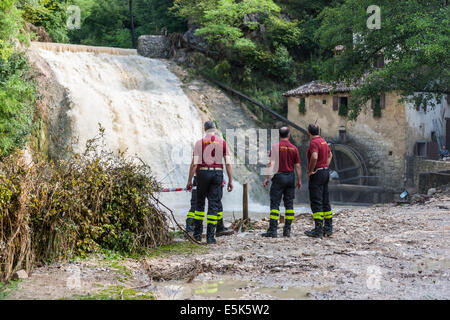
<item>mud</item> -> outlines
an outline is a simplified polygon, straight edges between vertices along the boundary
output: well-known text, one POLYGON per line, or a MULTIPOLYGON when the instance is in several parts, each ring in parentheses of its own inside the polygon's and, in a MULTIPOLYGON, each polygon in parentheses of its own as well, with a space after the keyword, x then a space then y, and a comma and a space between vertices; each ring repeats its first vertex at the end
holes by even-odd
MULTIPOLYGON (((217 238, 218 243, 204 252, 149 258, 140 261, 126 260, 120 262, 128 271, 124 273, 101 260, 91 260, 37 268, 30 278, 21 282, 18 289, 8 298, 15 299, 57 299, 96 291, 97 287, 120 283, 127 287, 146 285, 145 290, 151 291, 160 299, 450 299, 450 257, 448 246, 450 239, 450 193, 437 195, 423 204, 409 205, 381 205, 365 208, 342 208, 334 217, 334 234, 331 238, 315 239, 306 237, 302 232, 312 227, 313 222, 310 214, 299 214, 293 222, 292 238, 263 239, 259 234, 268 226, 268 221, 259 221, 254 225, 256 229, 226 237, 217 238), (74 266, 81 269, 81 286, 73 289, 67 287, 67 279, 73 272, 74 266)), ((282 233, 282 223, 278 231, 282 233)))

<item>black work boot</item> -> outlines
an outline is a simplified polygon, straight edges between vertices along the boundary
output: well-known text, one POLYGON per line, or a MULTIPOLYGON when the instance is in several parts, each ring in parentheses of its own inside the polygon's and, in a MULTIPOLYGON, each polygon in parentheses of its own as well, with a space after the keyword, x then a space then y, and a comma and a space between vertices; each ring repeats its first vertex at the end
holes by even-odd
POLYGON ((325 236, 330 237, 333 233, 332 222, 332 218, 328 218, 330 219, 324 219, 323 234, 325 236))
POLYGON ((185 228, 187 233, 193 233, 194 231, 194 219, 192 218, 187 218, 186 221, 186 226, 185 228))
POLYGON ((323 221, 319 219, 314 219, 315 224, 315 228, 309 231, 305 231, 304 233, 308 236, 311 237, 322 238, 323 234, 323 221))
POLYGON ((207 226, 207 234, 206 236, 208 245, 209 244, 216 244, 216 241, 214 237, 215 235, 215 230, 216 226, 214 224, 208 223, 207 226))
POLYGON ((193 236, 196 241, 201 242, 202 240, 203 225, 203 221, 201 220, 195 220, 194 218, 194 232, 193 236))
POLYGON ((263 233, 262 234, 263 237, 271 237, 276 238, 277 236, 277 232, 278 220, 272 219, 270 219, 270 223, 267 232, 263 233))
POLYGON ((290 220, 285 220, 285 223, 283 229, 283 237, 290 237, 291 228, 292 220, 288 219, 290 220))
POLYGON ((225 236, 231 235, 235 233, 234 232, 233 230, 230 230, 224 226, 223 218, 219 220, 218 221, 216 228, 216 234, 215 232, 216 237, 225 236))

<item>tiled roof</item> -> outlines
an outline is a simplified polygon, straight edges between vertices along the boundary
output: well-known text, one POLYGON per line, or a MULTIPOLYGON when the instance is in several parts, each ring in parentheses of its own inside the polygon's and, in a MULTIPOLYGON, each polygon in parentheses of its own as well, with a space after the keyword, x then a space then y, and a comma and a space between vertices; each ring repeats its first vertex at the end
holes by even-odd
POLYGON ((343 83, 337 83, 333 85, 315 80, 315 81, 310 82, 299 87, 295 89, 285 92, 283 95, 287 97, 292 96, 300 95, 319 94, 324 94, 332 92, 338 93, 349 92, 357 87, 353 84, 349 86, 343 83))

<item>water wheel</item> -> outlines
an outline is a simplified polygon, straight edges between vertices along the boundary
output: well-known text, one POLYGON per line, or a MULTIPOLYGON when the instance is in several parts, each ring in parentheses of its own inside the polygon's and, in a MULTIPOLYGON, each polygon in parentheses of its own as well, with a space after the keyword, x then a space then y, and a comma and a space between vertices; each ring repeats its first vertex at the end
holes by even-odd
MULTIPOLYGON (((358 152, 349 146, 341 144, 333 144, 330 146, 333 153, 333 158, 330 167, 330 184, 345 184, 362 185, 366 184, 367 169, 364 160, 358 152)), ((360 196, 360 192, 340 191, 335 191, 330 193, 330 197, 331 201, 348 202, 356 202, 360 196)))

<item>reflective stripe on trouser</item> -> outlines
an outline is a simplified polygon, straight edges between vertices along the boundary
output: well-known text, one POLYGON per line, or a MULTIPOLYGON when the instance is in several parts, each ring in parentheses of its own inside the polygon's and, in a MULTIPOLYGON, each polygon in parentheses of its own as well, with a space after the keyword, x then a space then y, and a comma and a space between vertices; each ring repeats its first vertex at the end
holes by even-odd
POLYGON ((270 219, 277 220, 279 219, 279 210, 273 209, 272 209, 270 213, 270 219))
POLYGON ((195 212, 188 212, 187 217, 188 218, 196 219, 195 218, 195 212))
POLYGON ((218 212, 217 216, 217 220, 221 220, 223 217, 223 212, 218 212))
POLYGON ((293 220, 294 218, 294 210, 292 209, 286 209, 285 218, 287 220, 293 220))
POLYGON ((194 219, 203 221, 205 217, 205 212, 197 211, 195 211, 195 215, 194 219))
POLYGON ((314 220, 315 219, 323 220, 324 217, 331 217, 331 207, 329 201, 328 183, 329 181, 329 170, 326 169, 322 170, 318 170, 315 174, 310 176, 309 187, 308 185, 309 191, 311 210, 313 213, 314 220))
POLYGON ((323 215, 324 219, 331 219, 332 217, 332 211, 326 211, 328 212, 323 212, 323 215))
POLYGON ((208 213, 207 218, 207 222, 208 224, 212 224, 216 225, 217 223, 218 217, 215 215, 209 215, 208 213))
POLYGON ((316 219, 323 220, 323 217, 324 213, 322 212, 317 212, 313 213, 313 218, 316 219))

